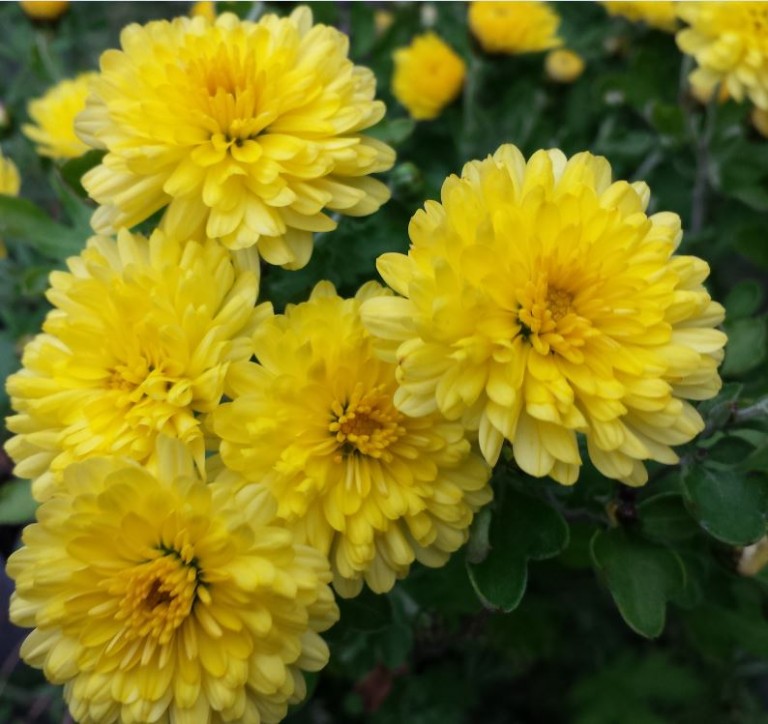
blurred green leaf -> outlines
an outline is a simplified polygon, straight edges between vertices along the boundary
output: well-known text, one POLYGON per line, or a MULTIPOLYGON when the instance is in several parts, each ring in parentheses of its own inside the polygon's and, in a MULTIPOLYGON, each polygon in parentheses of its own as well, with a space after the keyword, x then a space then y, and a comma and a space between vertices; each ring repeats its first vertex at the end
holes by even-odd
POLYGON ((494 511, 489 535, 490 551, 480 564, 467 563, 470 579, 479 597, 488 607, 508 612, 515 609, 523 596, 526 585, 528 560, 541 560, 555 556, 567 546, 569 537, 567 524, 557 511, 543 501, 508 488, 504 492, 502 507, 494 511))
POLYGON ((341 619, 344 627, 358 631, 369 632, 381 630, 392 623, 392 608, 390 600, 387 596, 375 594, 365 586, 359 595, 351 599, 336 598, 341 614, 341 619))
POLYGON ((683 469, 682 483, 687 508, 705 530, 719 540, 734 545, 744 545, 752 543, 765 534, 768 505, 768 485, 762 476, 748 474, 727 469, 715 469, 704 464, 696 464, 683 469))
POLYGON ((13 479, 0 485, 0 524, 9 525, 25 524, 34 520, 37 504, 31 493, 31 483, 27 480, 13 479))
POLYGON ((637 507, 641 530, 644 536, 653 540, 668 543, 674 543, 688 540, 697 535, 699 528, 685 507, 681 496, 675 493, 663 493, 643 500, 637 507))
POLYGON ((767 347, 766 316, 726 321, 724 326, 729 339, 725 351, 725 359, 722 366, 722 374, 726 376, 741 376, 761 366, 764 362, 768 351, 767 347))
POLYGON ((60 168, 60 174, 65 183, 79 196, 83 198, 88 198, 88 194, 83 187, 81 181, 82 177, 85 173, 98 165, 102 160, 105 154, 103 150, 94 149, 87 152, 81 156, 67 161, 60 168))
POLYGON ((724 303, 726 309, 727 319, 732 320, 748 317, 758 311, 764 297, 764 290, 762 285, 757 281, 753 279, 749 279, 736 283, 726 297, 724 303))
POLYGON ((81 251, 85 243, 85 238, 75 230, 53 221, 42 209, 26 199, 0 195, 0 238, 12 238, 29 245, 46 256, 55 259, 64 259, 81 251))
POLYGON ((665 622, 667 601, 683 590, 685 582, 685 570, 681 561, 671 550, 638 537, 621 528, 596 533, 592 543, 592 555, 595 566, 602 575, 625 622, 636 632, 648 638, 655 638, 662 633, 665 622))

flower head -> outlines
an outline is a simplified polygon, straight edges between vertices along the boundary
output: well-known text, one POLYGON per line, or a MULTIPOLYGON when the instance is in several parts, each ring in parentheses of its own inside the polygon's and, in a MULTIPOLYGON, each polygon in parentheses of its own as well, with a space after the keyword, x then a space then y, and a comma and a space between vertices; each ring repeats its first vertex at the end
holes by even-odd
POLYGON ((425 120, 436 118, 445 106, 452 102, 460 94, 466 72, 466 67, 463 59, 433 32, 428 32, 415 38, 410 46, 396 50, 394 54, 395 69, 393 79, 393 94, 416 120, 425 120))
POLYGON ((559 83, 572 83, 582 75, 585 67, 585 63, 582 57, 573 51, 566 49, 558 49, 549 52, 545 59, 545 70, 548 78, 559 83))
POLYGON ((156 231, 149 241, 123 230, 116 241, 102 237, 93 238, 82 255, 69 259, 69 272, 53 272, 48 297, 55 308, 43 324, 43 332, 25 347, 22 370, 7 379, 12 407, 19 413, 6 421, 9 429, 17 435, 6 444, 20 477, 34 478, 33 491, 38 500, 46 498, 54 490, 64 468, 73 462, 98 455, 123 455, 142 462, 150 458, 159 433, 181 440, 189 446, 202 470, 205 448, 199 417, 215 408, 225 391, 230 362, 250 358, 249 336, 260 312, 253 309, 259 285, 251 272, 235 272, 229 253, 216 242, 178 241, 156 231))
POLYGON ((676 8, 677 2, 670 0, 604 0, 602 4, 610 15, 623 17, 632 22, 644 22, 649 26, 667 32, 673 32, 677 29, 678 23, 676 8))
POLYGON ((89 146, 79 139, 75 134, 74 123, 76 115, 84 109, 90 82, 98 75, 95 73, 84 73, 71 80, 64 80, 50 89, 40 98, 31 101, 28 106, 28 113, 34 124, 25 124, 22 128, 25 135, 38 145, 37 150, 40 155, 58 159, 76 158, 89 150, 89 146))
MULTIPOLYGON (((0 195, 13 196, 17 196, 19 192, 21 182, 18 168, 12 160, 3 156, 1 149, 0 151, 0 195)), ((7 254, 6 247, 0 238, 0 259, 5 258, 7 254)))
POLYGON ((68 0, 22 0, 19 4, 21 8, 28 18, 37 21, 53 21, 57 20, 69 9, 70 3, 68 0))
POLYGON ((510 2, 476 1, 470 3, 468 21, 472 32, 486 52, 493 53, 518 54, 543 51, 561 45, 562 41, 557 34, 560 18, 545 2, 533 1, 510 2))
POLYGON ((768 4, 757 2, 708 2, 700 3, 684 2, 679 4, 678 15, 691 25, 678 32, 676 39, 681 50, 694 58, 699 66, 688 76, 692 85, 703 97, 710 97, 718 84, 724 86, 730 96, 740 103, 747 97, 760 108, 768 111, 768 44, 766 40, 766 28, 768 24, 768 4))
POLYGON ((576 481, 581 461, 576 433, 585 435, 590 459, 604 475, 636 486, 646 481, 645 458, 669 464, 678 460, 670 446, 690 441, 704 426, 699 415, 686 400, 711 398, 721 386, 717 371, 726 335, 712 328, 723 319, 723 307, 713 302, 701 284, 709 272, 706 263, 695 257, 673 255, 681 237, 679 217, 669 212, 646 215, 650 189, 643 183, 612 182, 608 161, 585 152, 568 159, 559 150, 539 151, 526 162, 517 148, 507 144, 486 160, 467 163, 460 178, 452 176, 443 184, 441 204, 430 200, 410 221, 411 248, 408 254, 384 254, 377 264, 383 278, 402 298, 382 297, 366 301, 361 310, 365 325, 381 340, 381 354, 398 362, 397 408, 407 415, 444 414, 479 430, 480 447, 489 463, 496 463, 504 439, 510 440, 517 465, 533 476, 549 475, 565 485, 576 481))
POLYGON ((205 236, 221 240, 229 249, 254 248, 267 262, 295 268, 305 265, 311 254, 313 232, 334 230, 336 223, 325 211, 358 216, 373 213, 390 196, 386 186, 368 175, 391 167, 395 157, 390 147, 361 133, 384 116, 384 104, 374 100, 375 78, 370 70, 355 65, 347 58, 348 38, 334 28, 313 24, 310 10, 300 7, 288 19, 266 14, 257 24, 226 13, 212 23, 200 16, 128 26, 121 35, 122 50, 106 51, 85 111, 77 119, 77 133, 90 145, 108 150, 103 162, 84 176, 83 185, 101 206, 91 220, 98 233, 109 233, 118 227, 131 227, 167 206, 162 226, 175 236, 193 236, 203 227, 205 236))
POLYGON ((10 557, 6 571, 16 582, 9 615, 15 624, 34 629, 22 645, 21 655, 29 664, 42 669, 51 682, 64 685, 64 694, 75 720, 84 724, 108 724, 119 722, 279 722, 289 704, 303 699, 305 688, 301 670, 319 670, 327 661, 329 651, 317 632, 327 629, 337 618, 327 561, 315 550, 294 543, 290 532, 271 523, 274 506, 253 488, 232 497, 230 487, 199 481, 190 456, 181 442, 160 440, 153 469, 122 458, 97 458, 74 464, 65 471, 62 489, 38 509, 38 523, 27 528, 23 534, 24 547, 10 557))
POLYGON ((232 377, 237 391, 233 402, 222 405, 211 418, 214 431, 220 438, 223 464, 249 482, 268 487, 278 502, 278 515, 294 528, 298 536, 330 557, 336 590, 343 596, 357 595, 365 581, 376 593, 388 590, 407 573, 414 558, 429 566, 440 566, 465 542, 474 511, 490 499, 489 469, 472 447, 462 427, 433 414, 412 420, 394 408, 395 365, 376 359, 370 340, 359 319, 361 300, 381 297, 385 292, 377 283, 366 284, 353 299, 341 299, 329 283, 318 284, 309 300, 261 323, 253 339, 258 364, 239 365, 232 377))

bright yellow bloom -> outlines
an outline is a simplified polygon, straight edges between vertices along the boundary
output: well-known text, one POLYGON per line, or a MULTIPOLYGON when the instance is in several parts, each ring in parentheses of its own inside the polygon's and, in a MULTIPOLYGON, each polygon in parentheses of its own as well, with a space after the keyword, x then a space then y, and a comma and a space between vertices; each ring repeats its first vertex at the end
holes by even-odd
POLYGON ((601 3, 610 15, 623 17, 633 22, 644 22, 649 26, 667 32, 675 32, 678 25, 676 10, 677 3, 672 1, 658 0, 654 1, 634 0, 624 0, 618 1, 606 0, 601 3))
POLYGON ((466 73, 465 63, 459 55, 433 32, 428 32, 413 39, 410 46, 396 50, 393 55, 395 67, 392 85, 393 95, 408 111, 413 118, 419 120, 435 119, 443 108, 457 98, 461 91, 466 73))
POLYGON ((682 51, 694 57, 698 66, 689 76, 690 83, 702 96, 710 97, 716 86, 722 84, 730 96, 740 103, 747 97, 760 108, 768 111, 768 46, 766 42, 766 29, 768 25, 768 3, 758 2, 687 2, 679 4, 678 15, 691 25, 680 31, 676 37, 677 43, 682 51))
POLYGON ((408 416, 440 412, 479 430, 480 447, 489 463, 497 462, 504 438, 511 442, 516 463, 531 476, 550 476, 564 485, 576 482, 581 462, 576 432, 585 435, 590 459, 604 475, 635 486, 646 482, 645 458, 671 464, 678 460, 670 446, 689 442, 704 426, 698 413, 686 400, 711 398, 721 386, 717 371, 726 335, 712 328, 723 319, 723 308, 712 301, 702 285, 709 267, 697 257, 673 255, 682 235, 678 215, 666 212, 646 216, 650 193, 645 183, 612 182, 608 161, 585 152, 567 159, 560 150, 538 151, 526 162, 517 147, 505 144, 492 157, 465 165, 461 178, 450 176, 442 187, 442 203, 429 201, 410 223, 411 248, 408 255, 389 253, 378 258, 379 273, 402 298, 369 299, 361 308, 365 325, 382 339, 382 354, 398 362, 397 407, 408 416))
POLYGON ((357 595, 365 581, 374 592, 389 591, 397 578, 404 578, 415 558, 427 566, 441 566, 466 540, 474 512, 490 499, 489 470, 479 454, 474 452, 462 426, 434 414, 411 420, 394 408, 395 365, 377 359, 358 315, 362 300, 390 294, 374 282, 364 285, 354 299, 341 299, 329 282, 317 284, 308 302, 289 307, 284 315, 275 315, 260 325, 253 339, 258 362, 242 365, 232 374, 237 393, 233 402, 221 406, 211 417, 213 430, 220 438, 223 464, 249 482, 268 487, 278 501, 278 515, 292 526, 298 537, 330 556, 336 591, 343 596, 357 595))
POLYGON ((216 3, 211 0, 200 0, 193 3, 189 13, 191 17, 196 17, 200 16, 212 22, 216 19, 216 3))
MULTIPOLYGON (((20 189, 20 177, 18 169, 12 160, 3 156, 1 149, 0 151, 0 195, 13 196, 17 196, 20 189)), ((7 250, 1 238, 0 240, 0 259, 7 257, 7 250)))
POLYGON ((75 116, 84 109, 88 93, 89 83, 98 75, 95 73, 84 73, 71 80, 64 80, 50 89, 40 98, 31 101, 28 106, 28 113, 34 124, 24 124, 22 130, 27 137, 38 145, 36 150, 40 155, 58 159, 76 158, 89 150, 88 146, 76 136, 74 128, 75 116))
POLYGON ((64 474, 63 490, 39 508, 38 523, 24 530, 24 547, 9 558, 7 572, 17 582, 10 609, 11 620, 19 626, 34 628, 21 647, 22 658, 42 671, 51 682, 64 685, 64 695, 74 719, 83 724, 146 722, 185 724, 232 722, 277 722, 285 716, 287 705, 303 699, 306 689, 302 671, 318 671, 328 660, 328 648, 317 632, 327 629, 339 616, 328 583, 331 577, 327 561, 313 548, 296 545, 288 531, 273 524, 274 505, 253 487, 233 496, 230 487, 198 480, 191 457, 180 443, 162 439, 158 447, 157 465, 149 470, 126 458, 97 458, 74 464, 64 474))
POLYGON ((82 182, 92 197, 104 206, 95 212, 92 223, 99 234, 138 223, 166 206, 163 228, 180 238, 197 234, 199 229, 233 249, 253 247, 267 262, 293 268, 304 266, 311 255, 313 233, 333 230, 337 224, 324 210, 355 216, 371 214, 390 197, 386 186, 368 175, 392 167, 395 152, 381 142, 359 133, 383 118, 384 104, 374 100, 375 78, 369 69, 353 65, 347 56, 348 38, 332 27, 312 24, 311 11, 301 6, 288 19, 266 14, 258 23, 238 20, 233 14, 223 14, 212 24, 200 16, 128 26, 121 35, 122 51, 111 50, 102 55, 100 77, 93 83, 93 94, 77 123, 78 134, 90 145, 108 150, 103 163, 85 174, 82 182))
POLYGON ((585 64, 583 58, 578 54, 573 51, 565 49, 558 49, 549 52, 545 59, 545 70, 548 78, 556 82, 563 83, 571 83, 581 76, 585 68, 585 64))
POLYGON ((485 51, 491 53, 517 54, 543 51, 561 45, 562 41, 557 34, 561 18, 544 2, 532 1, 510 2, 491 2, 470 2, 468 19, 471 30, 485 51))
POLYGON ((52 1, 42 0, 22 0, 19 4, 24 13, 32 20, 44 20, 51 21, 56 20, 68 10, 70 3, 66 0, 52 1))
POLYGON ((34 479, 33 492, 40 501, 52 494, 65 467, 73 462, 99 455, 123 455, 142 462, 151 457, 158 434, 178 438, 188 445, 202 470, 206 448, 198 416, 214 409, 225 392, 229 363, 251 357, 249 337, 260 313, 254 307, 258 291, 257 278, 250 272, 236 272, 227 251, 215 242, 178 241, 156 231, 149 241, 123 230, 116 241, 95 236, 81 255, 68 260, 70 272, 53 272, 48 298, 55 308, 47 317, 41 334, 25 347, 22 370, 8 378, 7 387, 16 415, 8 418, 7 427, 17 434, 5 447, 16 463, 16 475, 34 479))

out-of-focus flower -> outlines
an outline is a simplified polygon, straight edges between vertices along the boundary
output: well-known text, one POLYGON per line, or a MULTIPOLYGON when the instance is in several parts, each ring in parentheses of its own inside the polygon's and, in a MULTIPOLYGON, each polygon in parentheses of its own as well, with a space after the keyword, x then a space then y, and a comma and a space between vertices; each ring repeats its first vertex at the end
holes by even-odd
POLYGON ((699 66, 688 76, 691 84, 702 97, 710 97, 718 84, 722 85, 730 96, 740 103, 747 97, 759 108, 768 111, 768 49, 765 38, 768 25, 768 3, 754 2, 680 2, 677 14, 691 26, 679 31, 676 37, 677 43, 681 50, 694 58, 699 66))
POLYGON ((408 111, 412 117, 418 120, 429 120, 437 117, 445 106, 457 98, 461 91, 466 73, 465 63, 459 55, 433 32, 428 32, 413 39, 410 46, 398 49, 394 53, 395 69, 392 84, 393 94, 408 111))
POLYGON ((701 417, 689 401, 714 397, 721 384, 717 371, 726 337, 714 327, 723 320, 723 307, 712 301, 702 284, 710 269, 700 258, 674 255, 682 235, 679 217, 672 213, 645 214, 651 193, 645 183, 613 182, 608 161, 585 152, 567 159, 560 150, 538 151, 527 162, 515 146, 504 145, 492 157, 465 165, 461 178, 450 176, 442 186, 442 203, 430 201, 411 219, 409 255, 391 253, 380 256, 377 267, 384 280, 402 297, 381 297, 366 301, 361 309, 365 325, 380 340, 381 355, 396 362, 399 385, 394 402, 404 414, 416 416, 439 412, 479 430, 480 447, 491 465, 498 459, 504 438, 510 441, 516 463, 531 476, 550 476, 564 485, 576 482, 581 461, 576 433, 584 434, 590 459, 605 476, 636 486, 647 481, 646 458, 671 465, 679 460, 671 447, 690 441, 704 427, 701 417))
POLYGON ((167 206, 162 226, 175 236, 195 236, 199 228, 231 249, 254 248, 267 262, 293 268, 303 267, 311 256, 313 233, 333 230, 337 223, 325 211, 356 216, 372 214, 390 197, 386 186, 369 175, 392 167, 395 156, 390 146, 360 133, 380 120, 386 111, 382 102, 374 100, 375 78, 370 70, 353 64, 348 57, 348 37, 332 27, 312 24, 311 11, 300 6, 288 19, 266 14, 255 24, 225 12, 212 24, 201 17, 128 26, 121 35, 122 50, 109 50, 102 56, 100 77, 95 80, 86 110, 78 117, 77 132, 91 146, 108 150, 104 161, 83 177, 83 185, 101 206, 91 220, 99 234, 134 225, 167 206))
POLYGON ((232 372, 237 391, 233 402, 224 404, 210 419, 216 435, 221 438, 220 454, 225 465, 250 483, 267 487, 278 501, 278 514, 303 539, 330 557, 336 590, 345 597, 358 594, 364 582, 375 592, 385 592, 408 573, 414 559, 436 568, 467 540, 469 526, 478 507, 490 500, 489 468, 473 449, 461 425, 434 413, 415 419, 407 417, 394 408, 395 364, 378 360, 358 315, 362 300, 390 294, 374 282, 364 285, 354 299, 341 299, 328 282, 317 284, 309 301, 292 307, 262 323, 253 338, 257 363, 241 364, 232 372))
POLYGON ((193 3, 189 13, 191 17, 202 17, 211 22, 215 21, 216 15, 216 3, 212 0, 199 0, 193 3))
POLYGON ((68 10, 70 3, 66 0, 57 1, 37 0, 22 0, 19 4, 24 13, 32 20, 45 21, 52 21, 56 20, 60 17, 68 10))
POLYGON ((61 81, 46 92, 42 97, 30 101, 28 105, 28 113, 34 124, 25 124, 21 129, 27 137, 37 144, 37 150, 40 155, 58 159, 76 158, 89 150, 89 146, 79 139, 75 133, 74 126, 75 117, 84 109, 90 82, 98 75, 95 73, 83 73, 74 79, 61 81))
POLYGON ((517 54, 543 51, 561 45, 562 41, 557 34, 560 21, 559 15, 544 2, 531 1, 511 2, 491 2, 478 1, 470 3, 468 20, 471 30, 485 51, 491 53, 517 54))
POLYGON ((73 462, 99 455, 122 455, 145 463, 152 455, 158 434, 180 439, 188 446, 202 470, 206 451, 199 416, 214 410, 225 391, 229 363, 251 357, 249 337, 260 313, 254 309, 259 283, 251 272, 236 272, 227 250, 212 240, 201 243, 171 238, 158 231, 148 240, 123 230, 116 241, 96 236, 81 255, 68 260, 69 272, 53 272, 48 298, 55 308, 46 318, 42 333, 25 347, 22 370, 8 378, 7 385, 15 415, 8 418, 7 427, 16 434, 5 446, 20 477, 33 479, 34 497, 44 501, 56 489, 63 470, 73 462))
POLYGON ((191 456, 180 442, 161 439, 152 470, 122 458, 97 458, 74 464, 65 472, 62 490, 39 508, 38 522, 24 530, 24 546, 10 557, 6 571, 17 582, 9 613, 15 624, 33 629, 22 645, 21 654, 26 662, 43 670, 50 682, 64 685, 64 695, 74 719, 85 724, 111 724, 121 722, 279 722, 289 705, 303 699, 306 689, 301 671, 317 671, 327 663, 329 649, 319 635, 339 617, 329 584, 328 563, 317 550, 295 544, 290 532, 273 524, 274 505, 252 488, 233 497, 230 488, 198 480, 191 456))
POLYGON ((613 0, 606 0, 601 3, 610 15, 623 17, 633 22, 644 22, 649 26, 667 32, 675 32, 678 26, 678 21, 676 11, 677 2, 661 0, 652 1, 634 0, 617 1, 613 0))
POLYGON ((556 82, 563 83, 571 83, 581 76, 585 68, 585 63, 582 57, 575 52, 567 49, 558 49, 549 52, 545 59, 545 70, 548 78, 556 82))
MULTIPOLYGON (((17 196, 20 189, 20 177, 18 169, 13 161, 2 154, 2 150, 0 150, 0 195, 13 196, 17 196)), ((0 259, 7 257, 7 250, 1 238, 0 240, 0 259)))
POLYGON ((377 9, 374 13, 374 24, 377 35, 382 35, 393 25, 395 17, 393 13, 389 11, 381 9, 377 9))

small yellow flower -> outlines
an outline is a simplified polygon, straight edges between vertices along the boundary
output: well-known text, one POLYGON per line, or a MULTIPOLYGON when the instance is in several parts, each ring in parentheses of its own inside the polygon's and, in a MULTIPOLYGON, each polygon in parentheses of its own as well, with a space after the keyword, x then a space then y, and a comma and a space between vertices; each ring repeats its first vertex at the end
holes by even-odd
POLYGON ((610 15, 623 17, 633 22, 644 22, 649 26, 667 32, 675 32, 678 26, 676 7, 677 3, 673 1, 657 0, 644 1, 640 0, 604 0, 602 4, 610 15))
POLYGON ((548 78, 556 82, 563 83, 571 83, 581 76, 585 68, 585 64, 583 58, 578 54, 573 51, 565 49, 558 49, 549 52, 545 59, 545 70, 548 78))
POLYGON ((461 425, 433 413, 415 420, 400 413, 394 405, 396 363, 378 360, 358 315, 361 301, 387 294, 376 282, 364 285, 354 299, 341 299, 328 282, 317 284, 309 301, 289 308, 261 324, 253 338, 258 363, 239 364, 232 372, 237 394, 210 417, 214 432, 221 440, 220 452, 223 463, 248 483, 267 487, 278 501, 278 515, 290 525, 298 536, 330 557, 336 591, 344 597, 358 594, 364 582, 375 592, 385 592, 407 574, 414 559, 428 566, 441 566, 466 540, 474 512, 491 498, 488 467, 472 447, 461 425))
POLYGON ((56 20, 68 10, 70 4, 67 0, 57 1, 35 0, 22 0, 19 4, 24 13, 32 20, 52 21, 56 20))
POLYGON ((441 413, 479 431, 479 443, 488 463, 496 463, 504 440, 510 441, 517 465, 535 477, 548 475, 564 485, 576 482, 581 461, 577 434, 585 436, 590 459, 605 476, 640 486, 648 479, 642 460, 677 463, 672 447, 689 441, 704 427, 701 417, 688 401, 712 398, 721 385, 717 371, 726 337, 714 327, 723 320, 723 308, 712 300, 702 285, 710 269, 700 258, 674 255, 682 235, 679 217, 669 212, 646 215, 651 192, 643 182, 613 181, 608 161, 585 152, 567 159, 560 150, 538 151, 527 162, 517 148, 507 144, 486 160, 467 163, 460 177, 450 176, 443 185, 440 203, 430 201, 411 219, 409 255, 390 253, 378 258, 380 276, 402 297, 379 297, 363 303, 362 317, 387 359, 396 359, 399 388, 394 398, 399 411, 412 416, 441 413))
POLYGON ((333 230, 338 222, 327 213, 361 216, 373 213, 390 197, 386 186, 369 175, 391 168, 395 157, 392 148, 361 132, 378 122, 386 112, 382 102, 374 100, 376 78, 369 69, 354 65, 348 58, 349 38, 331 26, 313 25, 311 11, 300 6, 287 19, 265 14, 256 24, 225 12, 212 23, 200 16, 128 26, 121 34, 122 50, 106 50, 85 111, 77 118, 77 133, 90 145, 108 151, 102 163, 83 176, 83 185, 100 205, 91 222, 98 233, 110 233, 120 227, 131 228, 162 208, 167 208, 161 226, 177 237, 205 234, 232 249, 251 248, 269 263, 299 269, 311 256, 313 233, 333 230))
POLYGON ((17 434, 5 445, 20 477, 33 479, 34 497, 44 501, 57 487, 63 470, 73 462, 99 455, 121 455, 143 462, 151 457, 158 434, 180 439, 190 448, 201 470, 204 464, 205 446, 200 417, 214 409, 227 389, 227 373, 231 362, 251 357, 249 338, 260 313, 254 307, 258 291, 257 278, 250 272, 236 272, 227 250, 215 242, 179 241, 156 231, 148 241, 123 230, 117 240, 96 236, 81 255, 68 260, 69 272, 53 272, 48 298, 53 305, 40 334, 25 347, 22 370, 8 378, 7 387, 16 414, 7 419, 8 429, 17 434))
MULTIPOLYGON (((18 196, 20 188, 20 176, 17 168, 13 161, 3 156, 1 149, 0 151, 0 195, 13 196, 18 196)), ((7 257, 7 250, 2 240, 0 238, 0 259, 7 257)))
POLYGON ((466 72, 465 63, 457 53, 434 33, 428 32, 413 39, 410 46, 396 50, 394 54, 395 69, 393 79, 393 94, 416 120, 425 120, 436 118, 445 106, 457 98, 461 91, 466 72))
POLYGON ((485 51, 491 53, 517 54, 543 51, 561 45, 562 41, 557 34, 560 18, 545 2, 530 1, 514 2, 486 2, 476 1, 470 3, 468 20, 471 30, 485 51))
POLYGON ((377 9, 374 13, 374 25, 377 35, 382 35, 393 25, 395 17, 393 13, 389 11, 381 9, 377 9))
POLYGON ((328 660, 328 649, 319 634, 339 617, 329 584, 328 562, 315 549, 295 544, 289 532, 273 523, 274 504, 252 487, 232 497, 231 489, 216 482, 207 486, 197 476, 191 457, 181 443, 161 438, 152 469, 122 458, 97 458, 74 464, 65 472, 62 490, 38 509, 38 522, 24 530, 24 546, 10 557, 6 571, 17 582, 9 613, 14 624, 33 629, 20 650, 24 661, 42 670, 52 683, 61 684, 73 718, 83 724, 237 722, 278 722, 285 716, 287 705, 300 701, 307 693, 302 671, 319 671, 328 660))
POLYGON ((189 13, 191 17, 202 17, 211 22, 215 21, 216 15, 216 3, 211 0, 200 0, 193 3, 189 13))
POLYGON ((21 129, 27 137, 37 144, 37 151, 40 155, 58 159, 65 159, 78 157, 89 150, 89 146, 79 139, 75 134, 74 125, 75 118, 85 107, 90 82, 96 77, 97 73, 84 73, 71 80, 65 80, 52 87, 40 98, 29 101, 28 112, 33 124, 25 124, 21 129))
POLYGON ((765 41, 768 24, 768 3, 756 2, 684 2, 679 4, 678 15, 691 26, 680 30, 675 38, 681 50, 694 58, 699 66, 688 76, 691 84, 702 97, 710 97, 719 83, 738 103, 748 98, 761 109, 768 110, 768 48, 765 41))

